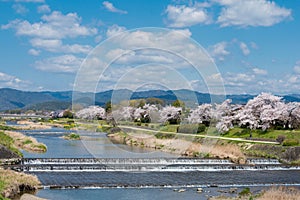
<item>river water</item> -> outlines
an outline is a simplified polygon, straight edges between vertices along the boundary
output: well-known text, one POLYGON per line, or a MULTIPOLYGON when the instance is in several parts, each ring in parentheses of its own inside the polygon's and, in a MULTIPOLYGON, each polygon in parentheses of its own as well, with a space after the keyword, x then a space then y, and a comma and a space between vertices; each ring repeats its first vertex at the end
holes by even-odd
MULTIPOLYGON (((220 167, 215 170, 182 170, 179 166, 175 165, 176 170, 170 171, 152 171, 142 172, 113 170, 99 171, 95 170, 87 171, 53 171, 49 170, 33 171, 27 172, 37 175, 44 186, 44 189, 38 191, 37 196, 49 199, 143 199, 171 199, 175 200, 184 199, 206 199, 210 196, 215 196, 220 195, 231 196, 235 195, 245 187, 250 187, 253 193, 257 193, 262 189, 272 186, 287 185, 291 185, 300 188, 300 173, 299 169, 274 168, 257 170, 252 168, 251 170, 219 170, 223 168, 220 162, 220 167), (233 193, 227 193, 232 188, 237 188, 237 192, 233 193), (204 189, 202 193, 197 193, 196 189, 200 187, 204 189), (50 189, 50 186, 60 186, 59 189, 50 189), (186 192, 177 192, 183 188, 186 192)), ((81 136, 85 139, 81 141, 65 140, 60 137, 69 132, 63 129, 54 128, 49 130, 45 130, 23 131, 28 135, 35 137, 37 140, 46 144, 48 148, 47 152, 43 154, 36 154, 24 152, 24 158, 174 158, 174 155, 121 145, 112 144, 107 138, 104 133, 96 133, 82 132, 81 136)))

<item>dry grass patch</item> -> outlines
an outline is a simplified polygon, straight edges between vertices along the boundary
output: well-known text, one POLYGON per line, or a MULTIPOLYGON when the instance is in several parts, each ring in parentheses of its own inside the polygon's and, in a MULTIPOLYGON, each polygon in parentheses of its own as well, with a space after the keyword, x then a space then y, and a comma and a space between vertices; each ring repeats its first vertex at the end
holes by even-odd
POLYGON ((299 200, 300 198, 300 190, 296 188, 290 187, 272 187, 272 188, 264 192, 261 197, 258 198, 258 200, 299 200))
POLYGON ((24 120, 22 121, 18 121, 17 123, 21 125, 25 125, 27 126, 18 127, 20 126, 15 126, 13 127, 17 129, 28 130, 43 129, 51 129, 51 126, 43 124, 44 123, 37 123, 29 121, 24 120))
POLYGON ((37 177, 23 173, 19 173, 11 170, 5 170, 0 168, 0 186, 1 184, 0 190, 0 194, 4 197, 12 197, 20 193, 21 192, 28 191, 32 191, 36 190, 40 183, 37 177))

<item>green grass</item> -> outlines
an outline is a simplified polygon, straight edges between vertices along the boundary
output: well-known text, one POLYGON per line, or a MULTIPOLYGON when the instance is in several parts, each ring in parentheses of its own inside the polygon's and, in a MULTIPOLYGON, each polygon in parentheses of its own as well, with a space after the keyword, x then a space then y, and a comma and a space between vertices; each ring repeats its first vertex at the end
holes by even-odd
POLYGON ((0 200, 10 200, 8 198, 4 198, 1 194, 5 187, 6 187, 6 183, 2 180, 0 180, 0 200))
POLYGON ((27 139, 21 143, 23 143, 23 145, 34 143, 31 141, 33 140, 27 139))
POLYGON ((11 151, 22 157, 24 155, 16 148, 15 148, 13 144, 14 142, 13 138, 12 138, 4 133, 5 132, 0 132, 0 144, 6 147, 11 151))
POLYGON ((78 134, 72 133, 64 137, 67 139, 74 140, 80 140, 80 135, 78 134))
POLYGON ((0 124, 0 130, 10 130, 8 131, 17 130, 14 128, 9 126, 3 125, 0 124))
POLYGON ((299 145, 300 137, 300 130, 274 130, 270 129, 266 131, 259 130, 251 130, 243 128, 235 127, 228 132, 222 135, 222 136, 226 137, 239 138, 249 138, 250 136, 250 131, 252 135, 252 138, 257 138, 274 140, 275 141, 276 140, 278 136, 282 135, 285 137, 285 141, 289 141, 288 142, 286 146, 295 146, 299 145))
POLYGON ((40 149, 44 152, 48 151, 47 150, 47 147, 43 144, 37 144, 39 145, 34 145, 34 147, 36 147, 40 149))
POLYGON ((178 129, 179 125, 165 125, 167 126, 162 126, 160 129, 160 131, 171 132, 172 132, 176 133, 177 131, 177 127, 178 129))

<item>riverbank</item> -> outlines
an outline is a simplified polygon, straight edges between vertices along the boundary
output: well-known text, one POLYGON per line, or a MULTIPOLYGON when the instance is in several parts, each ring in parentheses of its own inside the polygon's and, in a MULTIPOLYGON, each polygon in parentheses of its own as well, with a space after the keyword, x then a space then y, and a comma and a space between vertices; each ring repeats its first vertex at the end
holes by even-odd
POLYGON ((50 129, 53 127, 51 126, 40 122, 34 122, 27 120, 20 120, 22 121, 17 121, 17 123, 18 125, 22 125, 23 126, 11 126, 14 128, 18 130, 29 130, 46 129, 50 129))
POLYGON ((35 138, 27 136, 19 132, 13 131, 4 131, 4 133, 13 139, 13 143, 15 147, 31 152, 42 153, 47 151, 47 148, 45 144, 38 142, 35 138))
POLYGON ((272 187, 266 190, 262 190, 260 193, 256 194, 251 192, 250 188, 245 188, 235 197, 230 197, 223 195, 212 197, 208 199, 211 200, 247 200, 251 199, 256 200, 299 200, 300 194, 300 190, 294 187, 285 187, 281 186, 279 187, 272 187))
POLYGON ((36 191, 41 184, 39 180, 38 180, 36 176, 30 175, 23 173, 16 172, 11 170, 5 170, 1 168, 0 169, 0 199, 8 198, 12 198, 22 193, 29 192, 31 193, 36 191))
POLYGON ((236 144, 220 143, 219 141, 207 140, 190 141, 183 138, 170 138, 172 139, 164 138, 160 138, 157 136, 146 134, 129 133, 129 134, 122 132, 117 132, 115 133, 111 133, 107 135, 113 142, 118 143, 145 148, 149 148, 159 150, 165 152, 176 154, 181 156, 196 157, 212 158, 229 159, 236 163, 245 164, 246 158, 244 154, 236 144))
POLYGON ((172 127, 168 127, 169 131, 154 130, 147 127, 140 127, 119 125, 119 128, 107 128, 106 132, 109 132, 108 137, 114 142, 133 146, 150 148, 160 150, 165 152, 172 153, 183 156, 196 157, 230 159, 234 162, 241 164, 245 163, 246 157, 271 158, 278 159, 279 161, 287 164, 300 165, 300 146, 286 146, 274 141, 258 140, 251 140, 242 138, 230 137, 224 137, 212 135, 205 135, 181 133, 173 132, 172 127), (117 132, 121 130, 123 132, 117 132))

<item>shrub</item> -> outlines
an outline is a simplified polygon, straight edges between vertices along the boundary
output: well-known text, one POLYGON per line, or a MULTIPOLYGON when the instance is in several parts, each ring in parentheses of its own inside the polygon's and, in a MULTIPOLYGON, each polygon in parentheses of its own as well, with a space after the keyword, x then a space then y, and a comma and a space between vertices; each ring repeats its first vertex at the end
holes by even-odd
POLYGON ((278 135, 276 139, 276 141, 280 143, 281 144, 282 144, 286 137, 284 136, 286 135, 278 135))
POLYGON ((193 134, 197 133, 198 125, 196 124, 182 124, 178 127, 177 128, 177 132, 182 133, 188 133, 193 134))
POLYGON ((296 139, 287 139, 283 141, 283 146, 297 146, 299 143, 300 142, 296 139))
POLYGON ((206 125, 204 124, 199 124, 198 127, 197 133, 201 133, 206 131, 206 125))
POLYGON ((201 133, 205 131, 206 130, 206 126, 203 124, 182 124, 178 127, 177 128, 177 132, 182 133, 188 133, 192 134, 201 133))
POLYGON ((175 137, 175 134, 169 133, 163 133, 159 132, 155 134, 155 137, 159 139, 171 139, 175 137))
POLYGON ((252 192, 250 192, 250 188, 246 187, 247 188, 243 188, 243 190, 238 194, 241 196, 248 195, 252 192))
POLYGON ((71 133, 69 136, 70 139, 79 140, 80 139, 80 135, 79 134, 71 133))

